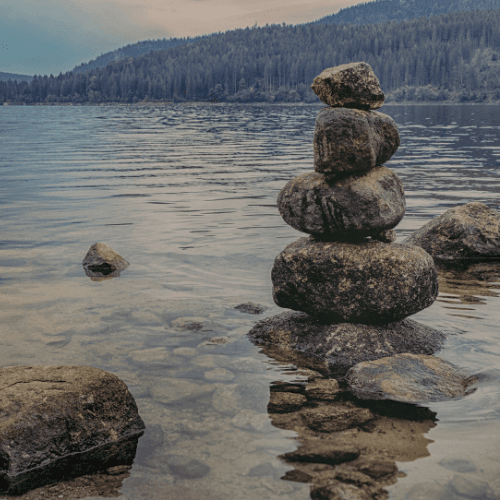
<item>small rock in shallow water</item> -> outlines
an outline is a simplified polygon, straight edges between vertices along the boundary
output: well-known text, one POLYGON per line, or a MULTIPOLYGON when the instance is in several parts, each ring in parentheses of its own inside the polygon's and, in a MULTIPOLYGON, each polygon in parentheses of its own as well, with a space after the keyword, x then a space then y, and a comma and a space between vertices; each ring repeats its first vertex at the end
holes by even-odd
POLYGON ((448 210, 412 233, 408 238, 404 240, 403 244, 419 246, 423 248, 437 261, 454 261, 466 259, 477 259, 500 258, 500 213, 479 202, 472 202, 448 210))
POLYGON ((393 356, 357 364, 348 371, 346 378, 349 388, 358 399, 385 399, 409 403, 421 403, 446 400, 467 395, 467 388, 476 380, 446 361, 432 356, 408 354, 398 354, 393 356))
POLYGON ((459 475, 455 475, 452 479, 449 484, 454 493, 467 498, 481 500, 497 500, 500 496, 495 495, 488 483, 479 479, 472 477, 466 477, 459 475))
POLYGON ((235 376, 233 372, 230 371, 223 368, 216 368, 216 369, 205 372, 204 375, 205 378, 211 381, 223 382, 232 380, 235 376))
POLYGON ((306 397, 300 394, 293 393, 289 392, 271 392, 268 407, 268 413, 285 413, 294 412, 306 403, 307 403, 306 397))
POLYGON ((249 302, 247 303, 241 304, 237 306, 235 306, 235 309, 239 310, 241 312, 249 314, 260 314, 266 310, 267 310, 267 307, 259 304, 251 303, 253 302, 249 302))
POLYGON ((199 460, 181 456, 173 455, 169 455, 164 461, 168 466, 169 470, 174 474, 191 479, 200 478, 206 475, 210 472, 210 467, 199 460))
POLYGON ((375 417, 368 409, 357 407, 350 403, 338 403, 328 405, 320 406, 313 408, 306 408, 300 411, 300 415, 304 423, 311 429, 320 432, 324 432, 328 433, 342 431, 350 427, 360 425, 375 417))
POLYGON ((118 277, 122 271, 130 265, 126 260, 107 245, 102 243, 96 243, 91 246, 82 263, 87 276, 96 278, 109 277, 118 277))
POLYGON ((382 106, 385 98, 380 86, 379 81, 370 65, 365 62, 356 62, 325 69, 314 80, 311 88, 325 104, 335 107, 340 107, 364 109, 376 109, 382 106))
POLYGON ((305 393, 309 399, 330 400, 335 400, 338 394, 341 390, 338 381, 334 379, 320 379, 309 382, 305 388, 305 393))
POLYGON ((460 459, 444 459, 437 463, 442 467, 460 473, 469 472, 475 472, 477 469, 473 463, 468 460, 460 459))

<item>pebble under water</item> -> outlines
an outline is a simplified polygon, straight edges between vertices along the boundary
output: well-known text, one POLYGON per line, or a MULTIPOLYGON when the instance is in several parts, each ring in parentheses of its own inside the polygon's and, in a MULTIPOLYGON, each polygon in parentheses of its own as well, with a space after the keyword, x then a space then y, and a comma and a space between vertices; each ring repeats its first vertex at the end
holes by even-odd
MULTIPOLYGON (((320 363, 274 349, 254 347, 246 335, 258 320, 282 312, 272 301, 270 273, 275 256, 288 244, 303 236, 283 222, 275 205, 278 192, 292 178, 313 169, 312 138, 318 105, 257 105, 177 104, 160 106, 43 107, 3 107, 0 128, 0 366, 47 364, 89 365, 112 372, 127 383, 148 429, 139 442, 134 464, 34 490, 18 498, 30 499, 75 498, 250 500, 335 498, 325 485, 332 484, 346 496, 368 481, 382 484, 390 499, 500 499, 500 327, 500 261, 439 268, 440 295, 434 304, 411 318, 447 334, 446 345, 436 355, 478 376, 476 391, 466 397, 422 407, 388 402, 361 402, 343 393, 300 414, 296 412, 311 395, 313 369, 320 379, 329 373, 320 363), (120 276, 96 281, 86 276, 81 263, 90 245, 98 241, 108 244, 131 264, 120 276), (341 448, 346 462, 336 465, 318 457, 325 441, 341 448), (354 469, 349 465, 348 446, 364 448, 367 462, 354 469), (352 423, 347 430, 328 413, 331 406, 352 423), (235 308, 250 301, 262 307, 259 315, 250 307, 235 308)), ((395 119, 401 135, 401 147, 387 165, 397 173, 405 188, 408 211, 396 230, 399 243, 418 227, 453 206, 476 200, 500 211, 500 115, 495 105, 385 106, 380 110, 395 119)))

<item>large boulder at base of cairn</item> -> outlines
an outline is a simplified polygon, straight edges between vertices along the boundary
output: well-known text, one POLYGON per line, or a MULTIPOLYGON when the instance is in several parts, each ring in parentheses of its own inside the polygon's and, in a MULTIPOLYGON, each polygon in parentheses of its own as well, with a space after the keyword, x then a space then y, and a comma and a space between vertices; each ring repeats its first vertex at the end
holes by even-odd
POLYGON ((92 245, 88 251, 82 263, 86 275, 92 278, 114 277, 118 277, 123 270, 129 266, 129 262, 107 245, 99 242, 92 245))
POLYGON ((389 244, 371 240, 363 240, 355 243, 320 241, 306 236, 289 245, 276 257, 271 275, 273 286, 273 299, 278 306, 308 313, 329 321, 371 324, 382 324, 400 320, 431 305, 438 295, 438 276, 432 257, 420 248, 393 243, 389 244))
POLYGON ((432 354, 441 348, 445 338, 444 334, 410 319, 406 319, 380 326, 346 323, 326 324, 305 313, 288 311, 263 320, 256 324, 248 334, 255 344, 275 345, 287 349, 294 349, 305 355, 324 360, 331 365, 351 366, 359 362, 373 360, 400 353, 432 354))
POLYGON ((472 202, 467 204, 455 207, 446 211, 417 230, 405 240, 402 244, 414 245, 422 247, 437 261, 454 261, 466 259, 477 259, 500 258, 500 213, 479 202, 472 202))
POLYGON ((144 423, 138 413, 137 406, 125 383, 116 376, 102 370, 86 366, 14 366, 0 369, 0 405, 2 417, 0 421, 0 492, 8 494, 15 494, 70 477, 77 476, 119 465, 131 465, 135 456, 138 439, 143 433, 144 423))
POLYGON ((406 353, 383 358, 373 361, 361 362, 350 369, 345 377, 349 388, 358 399, 369 399, 376 400, 385 399, 402 402, 413 403, 423 403, 447 400, 467 395, 475 390, 468 389, 477 379, 443 360, 433 356, 410 354, 406 353))
POLYGON ((321 110, 317 116, 313 140, 314 158, 314 171, 331 176, 344 176, 359 172, 365 172, 388 161, 396 151, 400 143, 400 139, 397 125, 391 117, 380 112, 351 109, 326 107, 321 110))
POLYGON ((278 196, 277 205, 281 215, 286 223, 297 230, 325 238, 348 235, 357 236, 375 236, 396 226, 404 216, 406 207, 402 182, 393 171, 385 167, 378 167, 361 176, 352 176, 337 180, 330 180, 323 175, 313 172, 301 175, 288 182, 278 196))
POLYGON ((379 81, 375 75, 370 65, 364 62, 357 62, 341 65, 323 70, 322 73, 315 78, 311 87, 318 97, 326 104, 333 107, 339 107, 365 109, 376 109, 381 107, 385 99, 384 94, 381 89, 379 81))

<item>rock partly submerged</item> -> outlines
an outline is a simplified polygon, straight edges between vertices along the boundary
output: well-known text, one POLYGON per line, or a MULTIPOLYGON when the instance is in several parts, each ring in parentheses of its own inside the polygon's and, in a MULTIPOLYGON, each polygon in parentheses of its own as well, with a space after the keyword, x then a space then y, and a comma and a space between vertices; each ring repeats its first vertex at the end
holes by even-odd
POLYGON ((464 371, 437 357, 419 354, 403 353, 357 364, 350 369, 345 377, 349 388, 357 398, 378 400, 385 399, 408 403, 425 403, 446 400, 464 396, 470 393, 470 386, 477 380, 464 371))
POLYGON ((120 276, 120 273, 129 266, 129 262, 107 245, 99 242, 92 245, 89 249, 82 263, 86 275, 95 279, 110 277, 116 277, 120 276))
POLYGON ((311 237, 300 239, 289 245, 276 257, 271 275, 273 284, 273 298, 278 306, 304 312, 332 322, 383 324, 400 320, 431 305, 438 295, 438 275, 432 258, 422 248, 396 244, 391 244, 370 240, 363 240, 356 243, 321 241, 311 237))
POLYGON ((365 174, 346 177, 339 180, 329 180, 326 176, 314 172, 303 174, 289 181, 281 191, 277 200, 278 209, 285 222, 295 229, 311 234, 327 238, 333 238, 338 235, 367 236, 375 236, 396 226, 405 214, 406 206, 402 182, 392 170, 382 166, 374 169, 365 174))
POLYGON ((319 173, 323 173, 329 176, 339 177, 367 171, 388 161, 396 151, 400 143, 400 138, 397 126, 392 118, 380 112, 341 108, 332 108, 328 107, 322 109, 317 116, 313 140, 314 158, 314 170, 319 173))
POLYGON ((248 334, 252 341, 257 344, 269 344, 295 350, 309 356, 327 361, 331 365, 339 365, 347 367, 363 361, 374 360, 400 353, 432 354, 442 347, 445 337, 443 333, 409 319, 380 326, 370 326, 362 324, 343 323, 325 324, 316 318, 300 312, 286 312, 263 320, 256 324, 248 334))
POLYGON ((0 491, 9 494, 18 494, 42 485, 118 465, 131 465, 135 455, 138 439, 143 433, 145 425, 138 413, 137 406, 125 383, 114 375, 99 369, 86 366, 42 366, 14 366, 0 369, 0 405, 2 417, 0 424, 0 491))
POLYGON ((422 247, 437 261, 449 262, 466 259, 479 259, 500 258, 500 213, 479 202, 472 202, 448 210, 412 233, 403 243, 422 247))
POLYGON ((355 62, 334 67, 323 70, 321 74, 315 77, 311 87, 318 97, 326 104, 333 107, 340 107, 364 109, 375 109, 379 108, 383 105, 385 97, 381 89, 380 84, 370 65, 364 62, 355 62))

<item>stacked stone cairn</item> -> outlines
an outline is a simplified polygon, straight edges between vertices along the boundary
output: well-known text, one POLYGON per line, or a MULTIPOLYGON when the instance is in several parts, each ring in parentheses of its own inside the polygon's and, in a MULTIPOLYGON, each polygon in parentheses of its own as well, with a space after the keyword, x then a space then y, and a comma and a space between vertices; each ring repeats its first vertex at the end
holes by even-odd
POLYGON ((310 234, 289 245, 276 257, 272 271, 273 297, 276 305, 302 313, 284 313, 256 324, 250 335, 258 343, 271 343, 285 345, 325 359, 331 363, 340 362, 347 365, 404 352, 432 354, 442 340, 442 334, 405 318, 431 305, 438 295, 438 275, 432 257, 419 247, 394 243, 395 235, 393 229, 403 218, 406 206, 402 182, 394 172, 383 165, 396 151, 400 142, 397 126, 391 117, 374 110, 382 106, 384 98, 379 82, 370 66, 362 61, 327 69, 314 79, 312 90, 329 106, 321 109, 317 117, 314 135, 314 172, 308 172, 289 181, 281 191, 277 201, 279 211, 285 222, 295 229, 310 234), (343 351, 350 351, 343 359, 343 351))

